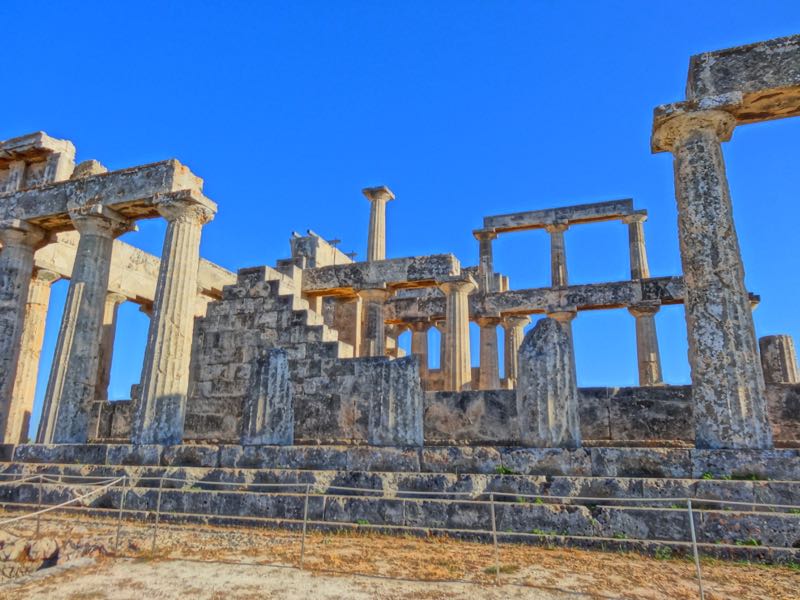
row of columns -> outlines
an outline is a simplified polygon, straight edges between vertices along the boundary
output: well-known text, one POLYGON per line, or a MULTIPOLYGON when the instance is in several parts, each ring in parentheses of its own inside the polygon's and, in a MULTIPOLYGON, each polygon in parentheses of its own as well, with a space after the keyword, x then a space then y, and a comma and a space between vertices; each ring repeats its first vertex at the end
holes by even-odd
MULTIPOLYGON (((133 223, 110 208, 98 204, 72 207, 69 217, 80 236, 37 435, 38 443, 79 443, 87 441, 91 403, 107 397, 118 307, 126 297, 107 292, 114 238, 134 228, 133 223)), ((168 221, 142 374, 142 394, 135 411, 132 440, 136 443, 176 443, 180 441, 188 384, 193 318, 202 307, 196 304, 200 230, 214 215, 213 203, 189 194, 171 194, 157 199, 158 212, 168 221)), ((18 221, 0 222, 0 350, 0 429, 6 442, 26 441, 27 423, 31 412, 51 285, 59 275, 33 268, 33 253, 47 242, 47 234, 36 226, 18 221)))

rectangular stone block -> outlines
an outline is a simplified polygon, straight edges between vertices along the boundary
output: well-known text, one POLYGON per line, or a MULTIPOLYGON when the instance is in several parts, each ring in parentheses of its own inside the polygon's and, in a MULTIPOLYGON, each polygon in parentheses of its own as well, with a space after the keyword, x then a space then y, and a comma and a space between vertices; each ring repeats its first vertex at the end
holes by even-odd
POLYGON ((119 465, 156 466, 161 464, 161 454, 164 447, 157 445, 144 445, 116 444, 112 444, 107 446, 106 464, 113 465, 119 465))
POLYGON ((97 444, 20 444, 15 447, 13 458, 15 461, 33 463, 95 464, 105 464, 107 445, 97 444))
POLYGON ((494 473, 502 467, 501 455, 498 449, 490 447, 448 446, 446 447, 424 447, 421 452, 421 470, 429 472, 478 473, 494 473))
POLYGON ((800 449, 744 450, 715 450, 691 449, 692 476, 699 479, 705 475, 715 478, 728 477, 744 479, 800 480, 800 449))
POLYGON ((582 448, 575 449, 557 448, 503 448, 501 452, 502 466, 504 470, 523 475, 542 475, 587 476, 592 475, 592 468, 589 450, 582 448))
POLYGON ((591 472, 592 476, 615 477, 691 477, 692 465, 689 449, 655 448, 616 448, 594 447, 589 450, 591 457, 591 472))
POLYGON ((161 463, 164 466, 182 466, 205 467, 218 467, 219 463, 220 447, 209 445, 184 445, 168 446, 164 447, 162 454, 161 463))

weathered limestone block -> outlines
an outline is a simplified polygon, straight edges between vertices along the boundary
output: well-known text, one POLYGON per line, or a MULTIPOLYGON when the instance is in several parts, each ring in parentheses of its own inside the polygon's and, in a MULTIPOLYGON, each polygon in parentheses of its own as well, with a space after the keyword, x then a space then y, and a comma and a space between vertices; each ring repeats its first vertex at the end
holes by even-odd
POLYGON ((280 349, 271 349, 265 351, 256 363, 250 387, 244 401, 241 441, 243 445, 267 444, 274 445, 292 445, 294 437, 294 415, 291 392, 289 384, 289 371, 286 351, 280 349))
POLYGON ((744 269, 733 219, 731 199, 720 142, 730 139, 736 120, 721 109, 677 113, 661 122, 657 108, 656 120, 659 124, 652 138, 654 152, 667 150, 673 153, 680 246, 686 292, 685 307, 693 392, 696 446, 700 448, 770 448, 773 442, 767 415, 763 377, 759 361, 750 301, 744 282, 744 269))
POLYGON ((766 384, 781 383, 798 383, 797 359, 792 337, 788 335, 761 336, 759 343, 761 362, 764 378, 766 384))
POLYGON ((384 446, 423 446, 423 394, 420 383, 418 359, 415 355, 385 362, 381 380, 369 399, 368 442, 373 445, 384 446))
POLYGON ((520 438, 523 444, 540 447, 579 447, 581 443, 578 414, 578 399, 573 348, 569 325, 550 318, 541 320, 525 337, 519 351, 519 378, 517 388, 517 409, 520 431, 520 438))

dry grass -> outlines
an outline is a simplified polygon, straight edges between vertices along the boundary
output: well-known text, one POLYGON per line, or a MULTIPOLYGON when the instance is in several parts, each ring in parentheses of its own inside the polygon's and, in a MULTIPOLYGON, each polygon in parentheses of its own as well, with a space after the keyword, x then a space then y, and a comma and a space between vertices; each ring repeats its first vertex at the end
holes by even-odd
MULTIPOLYGON (((500 569, 499 582, 507 586, 576 592, 598 597, 633 598, 697 598, 697 585, 693 563, 683 558, 660 560, 635 554, 505 544, 499 548, 500 569)), ((492 545, 440 537, 393 536, 372 532, 348 531, 333 533, 309 532, 306 539, 304 569, 341 576, 361 574, 398 579, 433 581, 466 581, 484 585, 496 582, 494 551, 492 545)), ((156 553, 151 555, 152 526, 146 524, 124 523, 119 553, 143 563, 182 560, 294 566, 298 565, 301 549, 300 534, 292 531, 191 525, 162 525, 158 533, 156 553)), ((800 581, 800 572, 792 568, 733 563, 704 559, 703 570, 707 599, 795 599, 800 581)), ((42 522, 42 535, 68 542, 76 550, 94 545, 96 556, 113 549, 116 523, 111 519, 55 517, 42 522)), ((247 598, 250 592, 242 589, 240 597, 247 598)), ((26 526, 19 526, 17 533, 24 534, 26 526)))

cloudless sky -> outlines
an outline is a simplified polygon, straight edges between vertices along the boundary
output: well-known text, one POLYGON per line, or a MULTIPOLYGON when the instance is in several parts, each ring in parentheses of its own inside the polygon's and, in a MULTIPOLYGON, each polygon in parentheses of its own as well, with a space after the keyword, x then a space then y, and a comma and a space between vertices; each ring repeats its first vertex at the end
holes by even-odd
MULTIPOLYGON (((324 237, 342 239, 341 249, 365 255, 369 206, 360 189, 385 183, 397 194, 386 215, 388 257, 453 252, 465 266, 477 263, 477 244, 471 233, 487 215, 630 197, 650 214, 645 229, 652 275, 680 275, 671 155, 651 155, 648 144, 654 106, 683 99, 689 55, 800 32, 800 2, 643 2, 493 1, 54 2, 6 0, 0 4, 0 30, 6 53, 0 90, 0 140, 39 130, 75 142, 79 160, 98 159, 111 170, 176 157, 205 180, 205 194, 220 205, 216 219, 204 228, 201 255, 229 269, 267 264, 289 255, 289 232, 312 229, 324 237)), ((755 315, 757 334, 800 333, 796 202, 800 193, 800 118, 741 127, 724 149, 749 288, 763 297, 755 315)), ((634 321, 625 310, 582 312, 574 324, 580 385, 630 385, 636 382, 634 321)), ((572 227, 566 234, 570 283, 624 280, 629 276, 626 226, 613 222, 572 227)), ((495 243, 495 265, 518 288, 549 285, 548 234, 536 231, 502 236, 495 243)), ((110 396, 128 399, 130 385, 139 379, 148 320, 128 302, 121 307, 110 396)), ((657 317, 666 381, 686 384, 689 375, 682 307, 667 307, 657 317)), ((64 280, 54 285, 37 392, 37 421, 68 284, 64 280)), ((122 239, 159 256, 165 224, 154 219, 122 239)))

